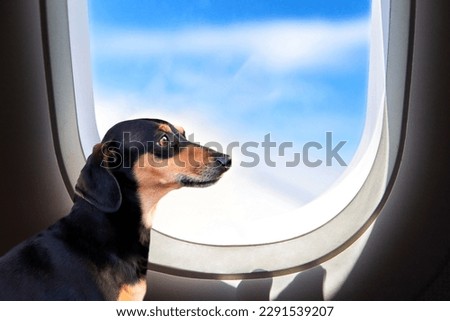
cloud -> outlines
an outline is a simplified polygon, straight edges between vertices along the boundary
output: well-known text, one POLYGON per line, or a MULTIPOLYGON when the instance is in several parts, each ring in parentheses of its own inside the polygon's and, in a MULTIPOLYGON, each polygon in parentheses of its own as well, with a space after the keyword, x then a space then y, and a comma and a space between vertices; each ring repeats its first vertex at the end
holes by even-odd
POLYGON ((236 24, 225 26, 188 27, 181 29, 169 31, 161 31, 141 29, 128 30, 105 28, 98 32, 94 42, 94 55, 106 57, 122 57, 149 58, 167 55, 204 56, 220 57, 224 59, 237 56, 246 57, 247 65, 274 71, 283 71, 294 69, 333 65, 337 66, 347 60, 349 52, 367 45, 369 37, 368 19, 358 19, 347 21, 338 22, 318 21, 271 21, 236 24))

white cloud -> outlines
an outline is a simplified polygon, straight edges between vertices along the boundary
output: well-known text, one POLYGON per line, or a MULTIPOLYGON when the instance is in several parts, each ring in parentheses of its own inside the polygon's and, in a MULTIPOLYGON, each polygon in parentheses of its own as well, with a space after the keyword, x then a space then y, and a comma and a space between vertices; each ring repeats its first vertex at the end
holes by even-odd
POLYGON ((323 66, 338 65, 344 62, 348 57, 349 52, 367 45, 369 37, 368 18, 348 21, 338 22, 316 21, 274 21, 239 24, 224 26, 194 27, 170 31, 105 29, 96 36, 94 44, 94 55, 105 56, 151 57, 169 55, 182 55, 226 57, 233 56, 247 57, 247 64, 258 68, 262 67, 272 71, 323 66))

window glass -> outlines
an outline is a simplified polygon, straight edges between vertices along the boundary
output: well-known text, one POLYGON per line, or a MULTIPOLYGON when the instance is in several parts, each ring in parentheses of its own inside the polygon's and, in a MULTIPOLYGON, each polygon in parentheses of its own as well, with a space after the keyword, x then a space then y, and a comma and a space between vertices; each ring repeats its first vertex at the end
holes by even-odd
MULTIPOLYGON (((216 185, 205 189, 182 189, 171 193, 161 201, 153 227, 166 234, 189 241, 211 244, 249 244, 269 242, 267 230, 275 226, 292 230, 291 212, 311 202, 329 189, 347 169, 358 147, 365 124, 368 71, 370 0, 329 0, 256 0, 238 1, 234 0, 160 1, 90 0, 89 5, 94 91, 97 124, 101 137, 109 127, 122 120, 142 117, 163 119, 185 128, 188 137, 195 141, 232 154, 233 166, 216 185)), ((311 215, 304 220, 315 220, 311 215)), ((296 235, 286 234, 286 239, 296 235)))

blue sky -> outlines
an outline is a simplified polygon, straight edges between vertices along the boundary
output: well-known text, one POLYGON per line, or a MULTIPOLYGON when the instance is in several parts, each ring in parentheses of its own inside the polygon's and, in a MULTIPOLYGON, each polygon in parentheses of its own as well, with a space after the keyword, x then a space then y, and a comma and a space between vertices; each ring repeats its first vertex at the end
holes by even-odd
POLYGON ((281 19, 322 19, 341 20, 364 16, 368 16, 370 5, 369 0, 337 0, 333 1, 325 0, 245 0, 241 1, 231 0, 204 0, 190 1, 168 0, 163 1, 153 0, 108 0, 107 2, 99 0, 90 0, 90 12, 95 25, 120 25, 124 27, 139 27, 143 26, 154 28, 172 29, 182 27, 188 24, 228 24, 244 21, 276 20, 281 19))
MULTIPOLYGON (((216 141, 225 145, 233 141, 250 141, 261 142, 268 132, 277 143, 290 141, 298 148, 290 152, 301 152, 303 144, 312 140, 325 145, 325 132, 333 132, 333 142, 347 141, 340 154, 348 164, 358 146, 364 126, 368 67, 370 0, 331 1, 327 0, 203 0, 193 1, 107 0, 89 0, 89 6, 94 88, 97 121, 101 135, 117 121, 137 117, 161 118, 183 126, 201 142, 216 141)), ((340 166, 309 168, 301 165, 297 168, 286 168, 282 159, 275 169, 262 164, 252 169, 232 168, 242 181, 240 185, 260 191, 235 202, 251 208, 254 200, 269 195, 277 194, 275 207, 288 209, 309 202, 331 185, 346 169, 340 166)), ((255 212, 274 211, 267 203, 255 212)), ((245 159, 236 149, 232 154, 235 160, 245 159)), ((318 158, 324 158, 323 150, 311 155, 318 158)))

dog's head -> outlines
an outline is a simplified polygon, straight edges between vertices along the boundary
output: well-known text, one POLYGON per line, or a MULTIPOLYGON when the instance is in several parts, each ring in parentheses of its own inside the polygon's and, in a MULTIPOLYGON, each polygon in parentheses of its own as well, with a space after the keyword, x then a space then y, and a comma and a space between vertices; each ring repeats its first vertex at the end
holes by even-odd
POLYGON ((199 187, 205 187, 213 184, 219 180, 222 174, 230 168, 232 160, 229 156, 189 141, 186 139, 184 130, 180 127, 176 127, 165 121, 154 119, 138 119, 118 123, 107 132, 102 142, 94 146, 93 151, 81 173, 76 186, 76 193, 103 212, 116 212, 122 204, 122 198, 127 197, 124 193, 128 186, 134 186, 143 211, 149 210, 146 206, 153 206, 164 195, 170 191, 184 186, 199 187))

